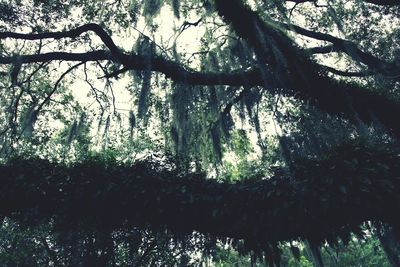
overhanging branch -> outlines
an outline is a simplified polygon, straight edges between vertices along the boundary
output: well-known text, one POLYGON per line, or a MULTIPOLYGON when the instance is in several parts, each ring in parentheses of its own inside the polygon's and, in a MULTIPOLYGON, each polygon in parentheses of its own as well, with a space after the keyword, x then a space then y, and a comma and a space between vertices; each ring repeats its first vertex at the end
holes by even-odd
MULTIPOLYGON (((400 125, 393 115, 400 113, 400 105, 397 101, 355 85, 338 82, 326 76, 326 69, 322 66, 317 64, 286 35, 276 23, 270 20, 265 22, 253 11, 240 0, 216 0, 216 7, 219 13, 233 28, 239 36, 245 39, 254 50, 261 65, 272 72, 278 81, 278 85, 283 89, 284 94, 310 101, 321 109, 329 113, 345 117, 352 121, 358 122, 360 119, 367 123, 374 123, 378 120, 391 132, 398 138, 400 137, 400 125)), ((332 36, 324 35, 319 38, 325 40, 340 43, 340 47, 347 51, 354 48, 357 54, 357 48, 350 45, 346 47, 347 42, 342 43, 332 36)), ((383 64, 380 60, 366 54, 361 51, 359 55, 371 64, 378 63, 383 64)))
POLYGON ((91 31, 98 35, 102 41, 107 47, 110 51, 110 54, 117 59, 121 60, 121 52, 119 48, 115 44, 111 37, 100 25, 93 23, 89 23, 68 31, 55 32, 35 33, 28 34, 11 32, 0 32, 0 39, 12 38, 13 39, 32 40, 55 39, 72 38, 76 38, 82 34, 91 31))
POLYGON ((400 80, 400 67, 398 64, 391 62, 387 62, 359 49, 356 44, 350 41, 346 40, 333 36, 329 34, 308 30, 296 25, 290 24, 280 23, 276 22, 280 25, 284 27, 289 30, 293 31, 299 34, 318 40, 331 42, 333 46, 330 50, 330 46, 318 48, 311 48, 310 53, 343 52, 348 55, 354 60, 361 63, 365 64, 372 71, 379 73, 388 77, 395 77, 392 79, 400 80))
POLYGON ((400 5, 400 1, 398 0, 364 0, 365 2, 370 3, 377 5, 382 5, 393 6, 400 5))
MULTIPOLYGON (((123 71, 133 70, 145 70, 150 61, 151 70, 163 73, 168 78, 177 82, 183 82, 190 85, 223 85, 240 86, 246 84, 253 86, 262 84, 261 78, 258 70, 256 69, 241 72, 239 71, 231 73, 203 72, 198 72, 186 69, 179 64, 173 61, 167 60, 159 56, 155 56, 148 59, 148 56, 123 54, 120 55, 121 62, 115 59, 110 52, 103 50, 81 53, 54 52, 39 54, 17 56, 18 60, 21 64, 25 64, 43 62, 62 60, 63 61, 75 61, 82 62, 107 60, 119 62, 124 64, 123 71)), ((16 61, 15 57, 8 57, 0 56, 0 64, 12 64, 16 61)))
MULTIPOLYGON (((376 5, 389 6, 393 6, 400 5, 400 1, 398 0, 363 0, 364 2, 371 3, 376 5)), ((284 0, 287 2, 293 2, 297 4, 309 2, 315 3, 319 1, 317 0, 284 0)))
POLYGON ((321 67, 326 69, 328 71, 332 73, 340 76, 349 77, 364 77, 369 76, 374 74, 374 73, 366 71, 367 72, 356 72, 346 71, 338 70, 334 68, 327 66, 321 65, 321 67))

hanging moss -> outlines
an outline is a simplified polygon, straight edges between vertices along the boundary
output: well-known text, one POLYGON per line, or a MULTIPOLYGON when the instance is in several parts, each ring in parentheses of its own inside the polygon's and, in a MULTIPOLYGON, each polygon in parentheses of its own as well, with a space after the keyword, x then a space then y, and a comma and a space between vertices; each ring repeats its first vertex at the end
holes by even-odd
POLYGON ((147 114, 149 107, 149 100, 151 92, 151 72, 150 70, 146 70, 142 72, 142 85, 139 96, 138 103, 138 117, 141 119, 145 118, 145 117, 149 115, 147 114))
POLYGON ((210 109, 213 114, 218 115, 219 111, 219 101, 217 95, 217 90, 215 86, 209 86, 209 103, 210 109))
POLYGON ((103 134, 103 138, 107 139, 108 133, 110 127, 111 119, 110 120, 110 115, 108 115, 106 119, 106 122, 104 128, 103 134))
POLYGON ((213 125, 215 126, 210 129, 210 136, 213 146, 214 151, 217 158, 218 162, 221 162, 222 160, 222 148, 220 130, 218 126, 219 125, 213 125))
POLYGON ((142 6, 142 5, 141 1, 132 0, 130 5, 128 9, 128 12, 130 16, 131 20, 131 21, 133 24, 135 26, 139 18, 140 10, 142 6))
POLYGON ((76 137, 77 133, 78 124, 76 120, 74 120, 70 128, 67 141, 67 145, 69 146, 75 137, 76 137))
POLYGON ((129 113, 129 122, 131 132, 135 127, 136 125, 136 121, 135 116, 133 111, 131 110, 129 113))
POLYGON ((175 17, 179 19, 180 17, 180 0, 171 0, 171 4, 175 17))
POLYGON ((164 2, 165 1, 159 0, 147 0, 145 1, 144 2, 143 13, 146 18, 146 20, 150 21, 152 19, 158 14, 164 2))
POLYGON ((174 134, 173 137, 177 154, 182 155, 189 153, 188 149, 189 149, 188 145, 190 136, 189 137, 190 131, 190 123, 189 110, 193 104, 192 97, 192 88, 182 83, 173 85, 173 92, 171 96, 171 107, 173 111, 173 120, 172 130, 174 134))
POLYGON ((37 120, 37 117, 38 113, 35 105, 31 105, 33 106, 28 107, 23 116, 22 119, 21 125, 24 136, 28 138, 32 136, 34 130, 34 126, 37 120))
POLYGON ((154 44, 149 38, 145 37, 140 37, 137 41, 135 47, 136 53, 141 54, 145 56, 146 69, 142 71, 136 71, 134 74, 135 79, 138 83, 140 81, 142 85, 138 97, 138 118, 143 119, 147 119, 148 115, 147 113, 149 108, 150 102, 149 104, 151 92, 151 77, 152 79, 151 66, 152 64, 151 59, 156 53, 154 44))
POLYGON ((231 133, 232 128, 233 130, 234 123, 233 119, 230 113, 226 113, 228 114, 223 114, 220 118, 220 120, 221 128, 225 138, 229 140, 231 133))

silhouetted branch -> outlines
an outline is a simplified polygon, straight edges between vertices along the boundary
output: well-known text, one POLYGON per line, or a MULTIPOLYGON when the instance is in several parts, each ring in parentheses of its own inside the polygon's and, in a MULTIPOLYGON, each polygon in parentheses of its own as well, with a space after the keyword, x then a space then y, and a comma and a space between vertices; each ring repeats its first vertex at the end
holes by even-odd
POLYGON ((112 56, 120 60, 121 53, 120 49, 116 46, 114 42, 110 36, 99 24, 89 23, 68 31, 55 32, 35 33, 28 34, 11 32, 0 32, 0 39, 4 39, 8 38, 26 40, 35 40, 52 39, 75 38, 86 32, 92 31, 98 35, 102 41, 107 47, 109 49, 112 56))
POLYGON ((321 65, 321 67, 326 69, 328 71, 334 74, 347 77, 364 77, 374 75, 374 73, 370 71, 360 72, 353 72, 337 70, 337 69, 327 66, 321 65))
MULTIPOLYGON (((400 74, 400 66, 393 62, 387 62, 359 49, 356 44, 350 41, 346 40, 333 36, 329 34, 318 32, 305 29, 296 25, 291 24, 279 23, 279 25, 283 26, 287 29, 308 37, 319 40, 331 42, 333 45, 333 49, 337 52, 343 52, 350 56, 354 60, 361 63, 365 64, 370 70, 395 79, 399 80, 400 74)), ((314 51, 320 51, 329 52, 329 46, 324 48, 314 48, 314 51)))
MULTIPOLYGON (((123 64, 124 66, 123 70, 145 70, 150 62, 151 70, 163 73, 166 77, 178 82, 185 82, 186 84, 199 85, 225 85, 240 86, 246 84, 253 86, 262 84, 261 78, 259 72, 256 70, 245 71, 241 72, 227 73, 199 72, 188 70, 181 66, 180 64, 173 61, 167 60, 159 56, 154 56, 150 58, 150 61, 148 56, 123 54, 120 55, 121 61, 116 60, 108 51, 102 50, 82 53, 54 52, 49 53, 29 55, 20 55, 18 58, 22 64, 52 61, 58 60, 83 62, 107 60, 116 61, 123 64)), ((0 64, 12 64, 14 60, 14 57, 4 57, 0 57, 0 64)))
MULTIPOLYGON (((400 1, 398 0, 363 0, 364 2, 371 3, 376 5, 380 5, 385 6, 385 5, 390 6, 400 5, 400 1)), ((319 1, 317 0, 284 0, 287 2, 293 2, 297 4, 309 2, 316 3, 319 1)))
POLYGON ((38 114, 45 104, 47 104, 50 100, 52 96, 56 91, 58 87, 58 86, 66 75, 79 66, 83 64, 84 64, 84 62, 80 62, 72 66, 68 69, 61 75, 54 85, 52 90, 48 93, 46 97, 39 105, 36 109, 35 111, 36 115, 38 114))
POLYGON ((338 52, 338 50, 334 47, 336 46, 330 45, 326 45, 328 46, 314 47, 305 49, 306 52, 312 54, 326 54, 334 52, 338 52))
POLYGON ((382 5, 393 6, 400 5, 400 0, 364 0, 365 2, 370 3, 377 5, 382 5))

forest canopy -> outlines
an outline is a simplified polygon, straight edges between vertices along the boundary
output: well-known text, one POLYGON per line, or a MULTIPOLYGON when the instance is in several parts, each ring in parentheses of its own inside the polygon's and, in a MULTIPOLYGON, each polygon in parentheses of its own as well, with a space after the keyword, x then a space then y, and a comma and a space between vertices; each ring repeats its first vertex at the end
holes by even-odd
POLYGON ((400 207, 400 165, 399 152, 400 124, 396 116, 400 113, 400 2, 396 0, 246 0, 120 0, 110 1, 12 0, 0 2, 0 163, 0 262, 5 266, 181 266, 209 264, 228 266, 233 259, 243 265, 306 266, 312 261, 315 266, 350 266, 351 259, 334 256, 337 251, 359 244, 367 258, 364 266, 400 266, 400 222, 396 213, 400 207))

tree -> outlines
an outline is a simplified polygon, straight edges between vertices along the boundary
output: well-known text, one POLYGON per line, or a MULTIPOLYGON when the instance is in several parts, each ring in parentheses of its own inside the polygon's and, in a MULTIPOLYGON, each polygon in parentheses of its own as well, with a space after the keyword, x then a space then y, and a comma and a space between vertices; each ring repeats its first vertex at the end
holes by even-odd
POLYGON ((54 234, 38 233, 50 257, 56 251, 65 251, 64 256, 52 256, 52 264, 98 265, 117 264, 157 264, 157 256, 148 256, 163 246, 163 256, 172 265, 194 263, 193 252, 200 247, 212 255, 224 241, 243 252, 252 252, 252 263, 262 257, 273 267, 280 261, 283 241, 305 240, 317 265, 323 265, 318 247, 326 242, 337 246, 339 238, 346 244, 354 233, 359 238, 372 233, 377 235, 393 266, 399 265, 397 234, 400 222, 395 216, 400 204, 398 192, 400 187, 398 142, 400 125, 394 115, 400 112, 398 93, 400 79, 399 38, 399 1, 354 0, 246 1, 237 0, 105 1, 16 1, 0 2, 1 18, 0 44, 1 84, 1 173, 0 199, 2 204, 0 214, 25 226, 51 228, 54 234), (194 45, 185 47, 184 43, 196 39, 195 32, 200 36, 194 45))

